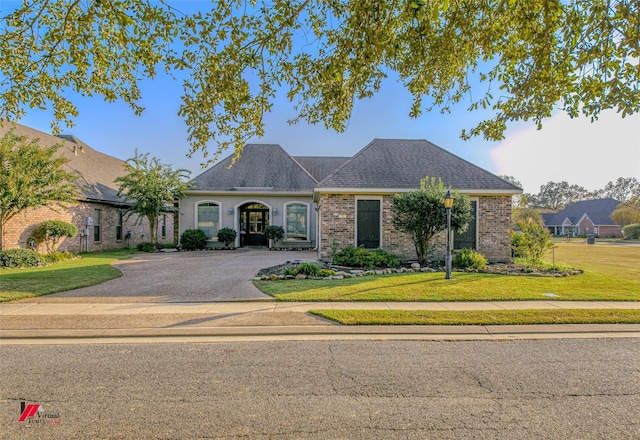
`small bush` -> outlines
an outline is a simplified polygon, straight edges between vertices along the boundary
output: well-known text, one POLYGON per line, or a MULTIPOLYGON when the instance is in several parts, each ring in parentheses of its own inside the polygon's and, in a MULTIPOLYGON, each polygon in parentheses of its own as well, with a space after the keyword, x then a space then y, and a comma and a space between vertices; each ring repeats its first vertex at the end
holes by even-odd
POLYGON ((295 268, 286 268, 284 271, 284 275, 287 276, 295 276, 298 274, 298 270, 295 268))
POLYGON ((335 253, 333 259, 333 263, 344 266, 353 267, 358 267, 367 269, 384 268, 391 268, 399 266, 398 258, 394 255, 381 249, 368 249, 361 247, 348 246, 335 253))
POLYGON ((546 227, 530 219, 527 221, 520 221, 517 225, 521 232, 511 231, 511 246, 514 251, 514 256, 523 258, 527 266, 535 266, 541 263, 545 252, 551 248, 550 235, 546 227))
POLYGON ((318 274, 319 277, 326 277, 335 275, 336 273, 335 271, 328 269, 321 269, 318 274))
POLYGON ((151 253, 156 251, 156 247, 153 243, 149 242, 141 242, 136 245, 137 250, 141 252, 144 252, 151 253))
POLYGON ((43 256, 42 257, 43 262, 48 263, 56 263, 64 261, 73 260, 75 256, 69 252, 53 252, 43 256))
POLYGON ((640 239, 640 224, 632 224, 624 227, 623 230, 624 237, 627 239, 640 239))
POLYGON ((14 268, 19 267, 36 267, 43 264, 42 256, 35 251, 30 249, 12 249, 8 250, 0 250, 0 267, 14 268))
POLYGON ((481 270, 485 268, 487 264, 487 260, 482 254, 475 250, 471 249, 465 248, 460 253, 456 254, 453 260, 453 266, 461 268, 476 269, 481 270))
POLYGON ((181 234, 180 242, 182 249, 187 250, 194 250, 203 249, 206 247, 207 237, 204 231, 197 229, 187 229, 181 234))
POLYGON ((283 227, 271 225, 264 228, 263 233, 264 236, 268 239, 270 239, 276 241, 282 240, 284 237, 284 231, 283 227))
POLYGON ((226 227, 219 230, 217 236, 218 242, 223 243, 225 247, 229 247, 235 240, 237 236, 237 232, 233 229, 228 227, 226 227))
POLYGON ((303 263, 298 266, 297 270, 299 274, 302 274, 313 277, 318 277, 321 269, 318 263, 303 263))

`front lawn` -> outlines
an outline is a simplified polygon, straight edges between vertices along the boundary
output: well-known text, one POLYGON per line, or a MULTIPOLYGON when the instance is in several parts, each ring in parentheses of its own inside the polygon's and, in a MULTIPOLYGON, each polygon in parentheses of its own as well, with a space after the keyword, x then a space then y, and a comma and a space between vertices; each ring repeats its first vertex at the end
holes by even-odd
POLYGON ((462 311, 441 311, 415 310, 411 311, 397 310, 313 310, 309 312, 344 325, 515 325, 550 324, 640 324, 640 310, 616 309, 538 309, 536 310, 484 310, 462 311))
POLYGON ((121 271, 110 264, 115 260, 129 257, 136 250, 123 250, 119 251, 82 254, 80 258, 48 266, 36 268, 0 269, 0 302, 4 302, 33 297, 95 285, 122 276, 121 271))
POLYGON ((307 280, 255 281, 255 285, 263 292, 273 296, 280 301, 494 301, 517 300, 590 300, 635 301, 640 300, 640 248, 615 245, 589 245, 582 243, 557 243, 553 252, 549 252, 546 260, 582 269, 584 274, 565 277, 517 276, 454 272, 452 280, 444 280, 444 273, 414 273, 351 278, 343 280, 307 280))

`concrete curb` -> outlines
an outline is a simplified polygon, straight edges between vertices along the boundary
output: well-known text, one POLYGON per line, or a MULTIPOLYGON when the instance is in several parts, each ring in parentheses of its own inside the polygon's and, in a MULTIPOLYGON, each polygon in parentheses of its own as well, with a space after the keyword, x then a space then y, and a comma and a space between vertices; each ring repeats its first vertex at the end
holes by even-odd
POLYGON ((91 329, 47 329, 3 330, 0 344, 45 344, 68 343, 151 342, 171 340, 178 342, 188 340, 196 341, 231 340, 275 340, 320 339, 334 340, 347 339, 378 339, 382 340, 403 339, 450 340, 494 340, 558 338, 583 338, 640 337, 640 324, 567 324, 562 325, 448 326, 339 326, 335 325, 220 327, 135 328, 91 329))

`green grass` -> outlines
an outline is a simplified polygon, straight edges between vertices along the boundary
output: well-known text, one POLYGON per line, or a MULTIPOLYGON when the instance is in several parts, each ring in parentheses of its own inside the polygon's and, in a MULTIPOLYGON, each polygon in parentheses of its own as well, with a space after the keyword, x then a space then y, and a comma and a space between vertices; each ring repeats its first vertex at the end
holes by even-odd
POLYGON ((444 273, 415 273, 351 278, 343 280, 308 280, 256 281, 255 285, 263 292, 273 296, 280 301, 493 301, 516 300, 601 300, 624 301, 640 300, 640 248, 611 245, 587 245, 583 243, 557 243, 554 251, 548 254, 548 261, 584 270, 584 274, 565 277, 549 277, 517 276, 454 272, 452 280, 444 280, 444 273), (545 295, 551 293, 557 296, 551 297, 545 295))
POLYGON ((117 259, 128 258, 135 250, 121 250, 118 251, 82 254, 81 258, 52 265, 38 268, 6 269, 0 269, 0 302, 4 302, 33 297, 99 284, 121 276, 121 271, 110 264, 117 259))
POLYGON ((640 310, 614 309, 543 309, 541 310, 508 310, 486 311, 428 311, 424 310, 416 311, 386 310, 314 310, 309 313, 332 320, 344 325, 515 325, 538 324, 618 324, 625 323, 636 324, 640 323, 640 310))

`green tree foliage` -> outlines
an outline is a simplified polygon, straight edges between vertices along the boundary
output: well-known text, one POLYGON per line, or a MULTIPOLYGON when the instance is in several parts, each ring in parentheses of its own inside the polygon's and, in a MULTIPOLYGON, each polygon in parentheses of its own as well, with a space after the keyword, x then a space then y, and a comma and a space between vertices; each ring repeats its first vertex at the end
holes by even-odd
POLYGON ((37 243, 45 243, 48 255, 55 252, 60 241, 67 237, 71 238, 76 236, 78 234, 78 230, 76 226, 67 222, 56 220, 51 220, 40 223, 33 233, 33 237, 37 243))
POLYGON ((640 9, 638 0, 467 0, 337 1, 315 0, 220 0, 186 10, 194 5, 148 0, 110 1, 34 0, 22 3, 0 19, 0 119, 15 119, 31 108, 52 108, 56 119, 68 123, 79 113, 68 92, 127 102, 137 115, 142 111, 140 81, 154 77, 159 69, 186 80, 179 113, 186 120, 193 151, 204 150, 211 139, 219 143, 217 153, 231 145, 239 152, 248 137, 263 135, 263 115, 270 110, 278 94, 288 96, 297 112, 292 121, 318 122, 342 132, 346 127, 355 101, 374 95, 386 77, 396 77, 414 98, 408 114, 415 117, 434 108, 449 112, 459 102, 468 102, 468 110, 488 109, 490 117, 461 135, 465 138, 478 135, 495 140, 501 139, 509 122, 532 120, 539 126, 559 106, 573 118, 581 113, 595 120, 603 109, 616 109, 622 116, 638 112, 640 9))
POLYGON ((125 167, 126 175, 116 178, 115 182, 119 184, 118 196, 124 196, 132 205, 127 211, 127 217, 136 214, 140 217, 146 217, 148 221, 150 230, 150 239, 154 245, 157 241, 157 228, 158 218, 161 212, 176 212, 178 208, 173 205, 175 200, 183 196, 185 190, 190 187, 189 179, 190 171, 182 169, 174 170, 170 166, 162 164, 156 157, 149 159, 149 154, 138 154, 137 149, 133 158, 126 160, 125 167))
MULTIPOLYGON (((566 181, 558 182, 550 182, 540 187, 539 193, 535 195, 525 194, 523 196, 527 206, 531 208, 559 210, 578 201, 601 198, 612 198, 621 202, 632 201, 640 196, 640 182, 635 178, 626 178, 620 177, 615 182, 609 181, 604 188, 591 192, 580 186, 570 184, 566 181)), ((501 176, 504 178, 508 176, 501 176)))
POLYGON ((640 224, 640 196, 635 196, 626 201, 619 204, 610 216, 616 224, 624 226, 634 224, 640 224))
POLYGON ((544 225, 544 221, 540 213, 537 209, 529 208, 517 208, 512 210, 512 221, 513 227, 516 227, 519 222, 523 221, 527 221, 531 220, 541 225, 544 225))
MULTIPOLYGON (((421 182, 420 188, 411 192, 393 195, 392 222, 397 230, 407 233, 412 237, 420 264, 427 262, 429 242, 436 233, 447 229, 447 219, 444 201, 447 190, 440 179, 425 177, 421 182)), ((454 201, 451 213, 451 224, 452 230, 459 233, 464 232, 471 218, 470 203, 467 197, 453 191, 454 201)))
POLYGON ((635 178, 626 178, 620 177, 614 182, 609 182, 601 192, 603 197, 609 197, 622 202, 636 198, 640 198, 640 182, 635 178))
POLYGON ((536 195, 528 195, 528 199, 529 207, 542 209, 559 210, 567 206, 579 201, 597 197, 597 195, 591 193, 584 188, 578 185, 572 185, 565 181, 560 182, 550 182, 540 187, 540 192, 536 195))
POLYGON ((77 187, 74 182, 77 176, 62 169, 67 160, 62 157, 55 157, 55 153, 59 149, 60 145, 49 148, 44 148, 38 145, 38 139, 29 140, 23 136, 16 135, 14 130, 9 130, 0 140, 0 250, 3 246, 4 227, 8 221, 20 212, 28 208, 36 208, 46 206, 64 206, 64 202, 69 202, 73 200, 77 187))
POLYGON ((552 249, 551 237, 549 231, 540 223, 532 219, 527 219, 522 221, 518 222, 517 226, 519 231, 511 231, 512 237, 512 248, 515 252, 516 256, 524 259, 526 265, 532 267, 540 264, 547 250, 552 249))

